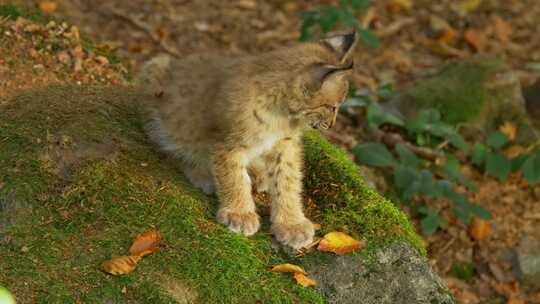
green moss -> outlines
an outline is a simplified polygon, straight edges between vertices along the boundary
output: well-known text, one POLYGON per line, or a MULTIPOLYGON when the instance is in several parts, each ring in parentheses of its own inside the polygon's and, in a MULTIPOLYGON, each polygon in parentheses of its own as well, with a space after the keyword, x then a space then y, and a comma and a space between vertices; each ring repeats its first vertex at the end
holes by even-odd
POLYGON ((485 86, 485 81, 489 75, 505 68, 504 62, 496 59, 474 58, 469 60, 450 64, 442 68, 439 73, 426 79, 419 80, 416 85, 404 94, 408 103, 414 103, 414 108, 437 108, 442 114, 444 120, 452 124, 456 124, 462 122, 466 122, 476 117, 484 107, 484 103, 490 100, 490 94, 485 86))
POLYGON ((7 4, 0 4, 0 16, 9 18, 14 20, 20 17, 30 20, 37 23, 46 23, 50 21, 50 17, 45 16, 40 10, 36 9, 24 9, 19 7, 14 4, 9 3, 7 4))
POLYGON ((266 267, 275 262, 285 262, 271 250, 269 235, 262 233, 251 239, 231 232, 214 221, 216 200, 203 195, 188 184, 172 161, 164 160, 146 140, 137 111, 131 102, 138 97, 129 89, 109 88, 53 87, 16 97, 0 110, 0 142, 4 145, 0 152, 0 181, 4 182, 0 195, 0 203, 8 205, 8 195, 25 202, 24 207, 30 210, 23 219, 17 214, 1 214, 0 219, 10 216, 17 218, 1 229, 0 240, 2 251, 0 282, 17 295, 21 303, 68 303, 72 302, 101 303, 106 301, 148 303, 174 303, 174 295, 168 292, 160 278, 172 278, 192 289, 199 303, 323 303, 322 297, 313 290, 297 286, 289 276, 268 271, 266 267), (159 252, 145 258, 134 273, 121 277, 110 277, 99 270, 100 263, 112 255, 126 254, 131 240, 137 233, 152 229, 160 230, 164 238, 164 245, 159 252), (105 152, 81 153, 89 146, 104 143, 115 148, 111 152, 103 146, 105 152), (54 170, 67 162, 68 170, 54 170), (55 154, 65 158, 56 159, 55 154))
POLYGON ((426 250, 423 240, 417 235, 405 214, 400 211, 390 202, 369 188, 363 181, 358 172, 358 167, 347 157, 345 153, 332 145, 317 132, 309 132, 305 134, 306 176, 306 194, 312 197, 317 204, 325 231, 347 231, 358 237, 367 240, 367 252, 396 241, 405 240, 412 244, 421 254, 426 255, 426 250))

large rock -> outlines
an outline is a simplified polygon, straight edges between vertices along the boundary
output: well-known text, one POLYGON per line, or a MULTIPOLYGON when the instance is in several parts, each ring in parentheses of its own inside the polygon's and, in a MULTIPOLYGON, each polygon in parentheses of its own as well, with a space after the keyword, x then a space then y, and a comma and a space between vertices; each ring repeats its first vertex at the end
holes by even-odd
POLYGON ((500 124, 505 121, 511 121, 519 125, 518 142, 529 142, 537 138, 538 133, 531 125, 530 120, 527 114, 519 80, 506 63, 499 59, 486 57, 474 57, 461 61, 453 62, 444 66, 435 74, 417 81, 386 106, 396 111, 407 117, 412 117, 420 110, 428 108, 434 108, 440 111, 445 121, 454 125, 460 125, 464 133, 477 139, 479 134, 486 134, 497 129, 500 124))
MULTIPOLYGON (((400 295, 411 301, 401 303, 424 303, 425 299, 441 299, 441 303, 450 303, 446 290, 433 273, 429 272, 423 243, 404 214, 391 203, 366 186, 358 175, 358 169, 345 155, 316 132, 308 132, 305 137, 306 153, 305 192, 309 215, 322 226, 322 233, 332 230, 346 231, 368 243, 356 256, 336 257, 332 254, 308 253, 303 258, 292 258, 273 246, 266 218, 260 232, 249 238, 231 232, 215 222, 216 198, 207 196, 191 186, 181 174, 176 161, 160 154, 146 138, 136 102, 140 95, 130 88, 58 86, 25 93, 0 102, 0 218, 12 218, 0 223, 0 247, 2 251, 0 262, 0 282, 14 293, 21 303, 41 302, 52 303, 80 302, 103 303, 114 302, 141 303, 321 303, 353 298, 359 292, 346 286, 351 285, 369 289, 372 296, 365 294, 365 300, 373 301, 373 296, 382 294, 378 288, 391 287, 392 293, 377 303, 397 303, 392 298, 400 295), (113 255, 126 254, 131 240, 137 233, 153 229, 160 230, 165 243, 160 251, 142 259, 134 273, 121 277, 111 277, 99 271, 99 263, 113 255), (302 264, 320 280, 320 289, 303 288, 295 284, 290 275, 270 272, 267 266, 286 262, 302 264), (330 273, 339 274, 330 265, 344 265, 352 266, 339 268, 340 281, 329 281, 330 273), (329 288, 343 288, 337 293, 329 292, 329 288), (398 274, 408 270, 408 280, 398 274)), ((359 298, 357 303, 373 303, 359 298)))
POLYGON ((367 258, 363 256, 343 256, 313 265, 308 270, 319 283, 317 288, 325 297, 328 303, 343 304, 380 304, 407 303, 430 304, 434 303, 443 304, 449 304, 454 302, 445 285, 429 266, 425 258, 407 243, 396 243, 376 250, 373 257, 367 258))

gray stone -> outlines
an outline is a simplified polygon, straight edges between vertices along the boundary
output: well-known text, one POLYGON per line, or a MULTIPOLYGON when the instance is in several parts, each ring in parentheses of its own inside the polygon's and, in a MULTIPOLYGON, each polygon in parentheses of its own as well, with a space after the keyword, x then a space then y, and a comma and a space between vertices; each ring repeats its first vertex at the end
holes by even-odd
POLYGON ((540 289, 540 240, 531 236, 526 236, 520 241, 519 245, 516 249, 516 259, 515 268, 518 279, 526 286, 533 289, 540 289))
POLYGON ((445 284, 430 267, 426 259, 407 243, 401 242, 377 250, 371 258, 359 255, 349 255, 339 256, 313 265, 307 268, 309 275, 318 281, 317 289, 325 296, 328 303, 346 304, 350 303, 361 304, 450 304, 455 302, 445 284))

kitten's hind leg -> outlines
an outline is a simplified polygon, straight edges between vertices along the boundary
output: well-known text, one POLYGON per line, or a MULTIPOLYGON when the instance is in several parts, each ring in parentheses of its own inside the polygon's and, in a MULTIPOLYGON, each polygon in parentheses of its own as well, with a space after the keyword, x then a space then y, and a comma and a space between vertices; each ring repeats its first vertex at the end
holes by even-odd
POLYGON ((185 165, 183 171, 186 176, 195 187, 199 188, 206 194, 211 194, 215 192, 215 187, 213 177, 210 168, 202 166, 185 165))

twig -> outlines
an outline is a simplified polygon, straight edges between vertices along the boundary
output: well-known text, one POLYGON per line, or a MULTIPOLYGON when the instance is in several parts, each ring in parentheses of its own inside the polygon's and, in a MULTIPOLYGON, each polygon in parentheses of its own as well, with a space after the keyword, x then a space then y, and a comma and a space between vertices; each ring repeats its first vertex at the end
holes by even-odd
POLYGON ((163 50, 172 55, 179 57, 180 53, 174 46, 168 45, 162 38, 161 40, 159 36, 149 25, 138 18, 132 17, 127 14, 128 13, 123 12, 112 6, 108 7, 112 14, 131 23, 133 25, 144 31, 156 42, 160 45, 163 50))
POLYGON ((412 144, 403 139, 402 136, 396 133, 386 133, 380 130, 374 130, 373 133, 376 139, 381 142, 388 146, 393 147, 399 144, 403 144, 410 150, 417 155, 430 160, 434 161, 439 158, 444 157, 444 154, 432 149, 424 147, 419 147, 412 144))
POLYGON ((398 32, 403 28, 410 25, 414 24, 416 22, 414 18, 410 17, 411 18, 406 18, 400 19, 394 22, 380 30, 379 29, 376 33, 377 36, 382 38, 383 37, 390 36, 398 32))

